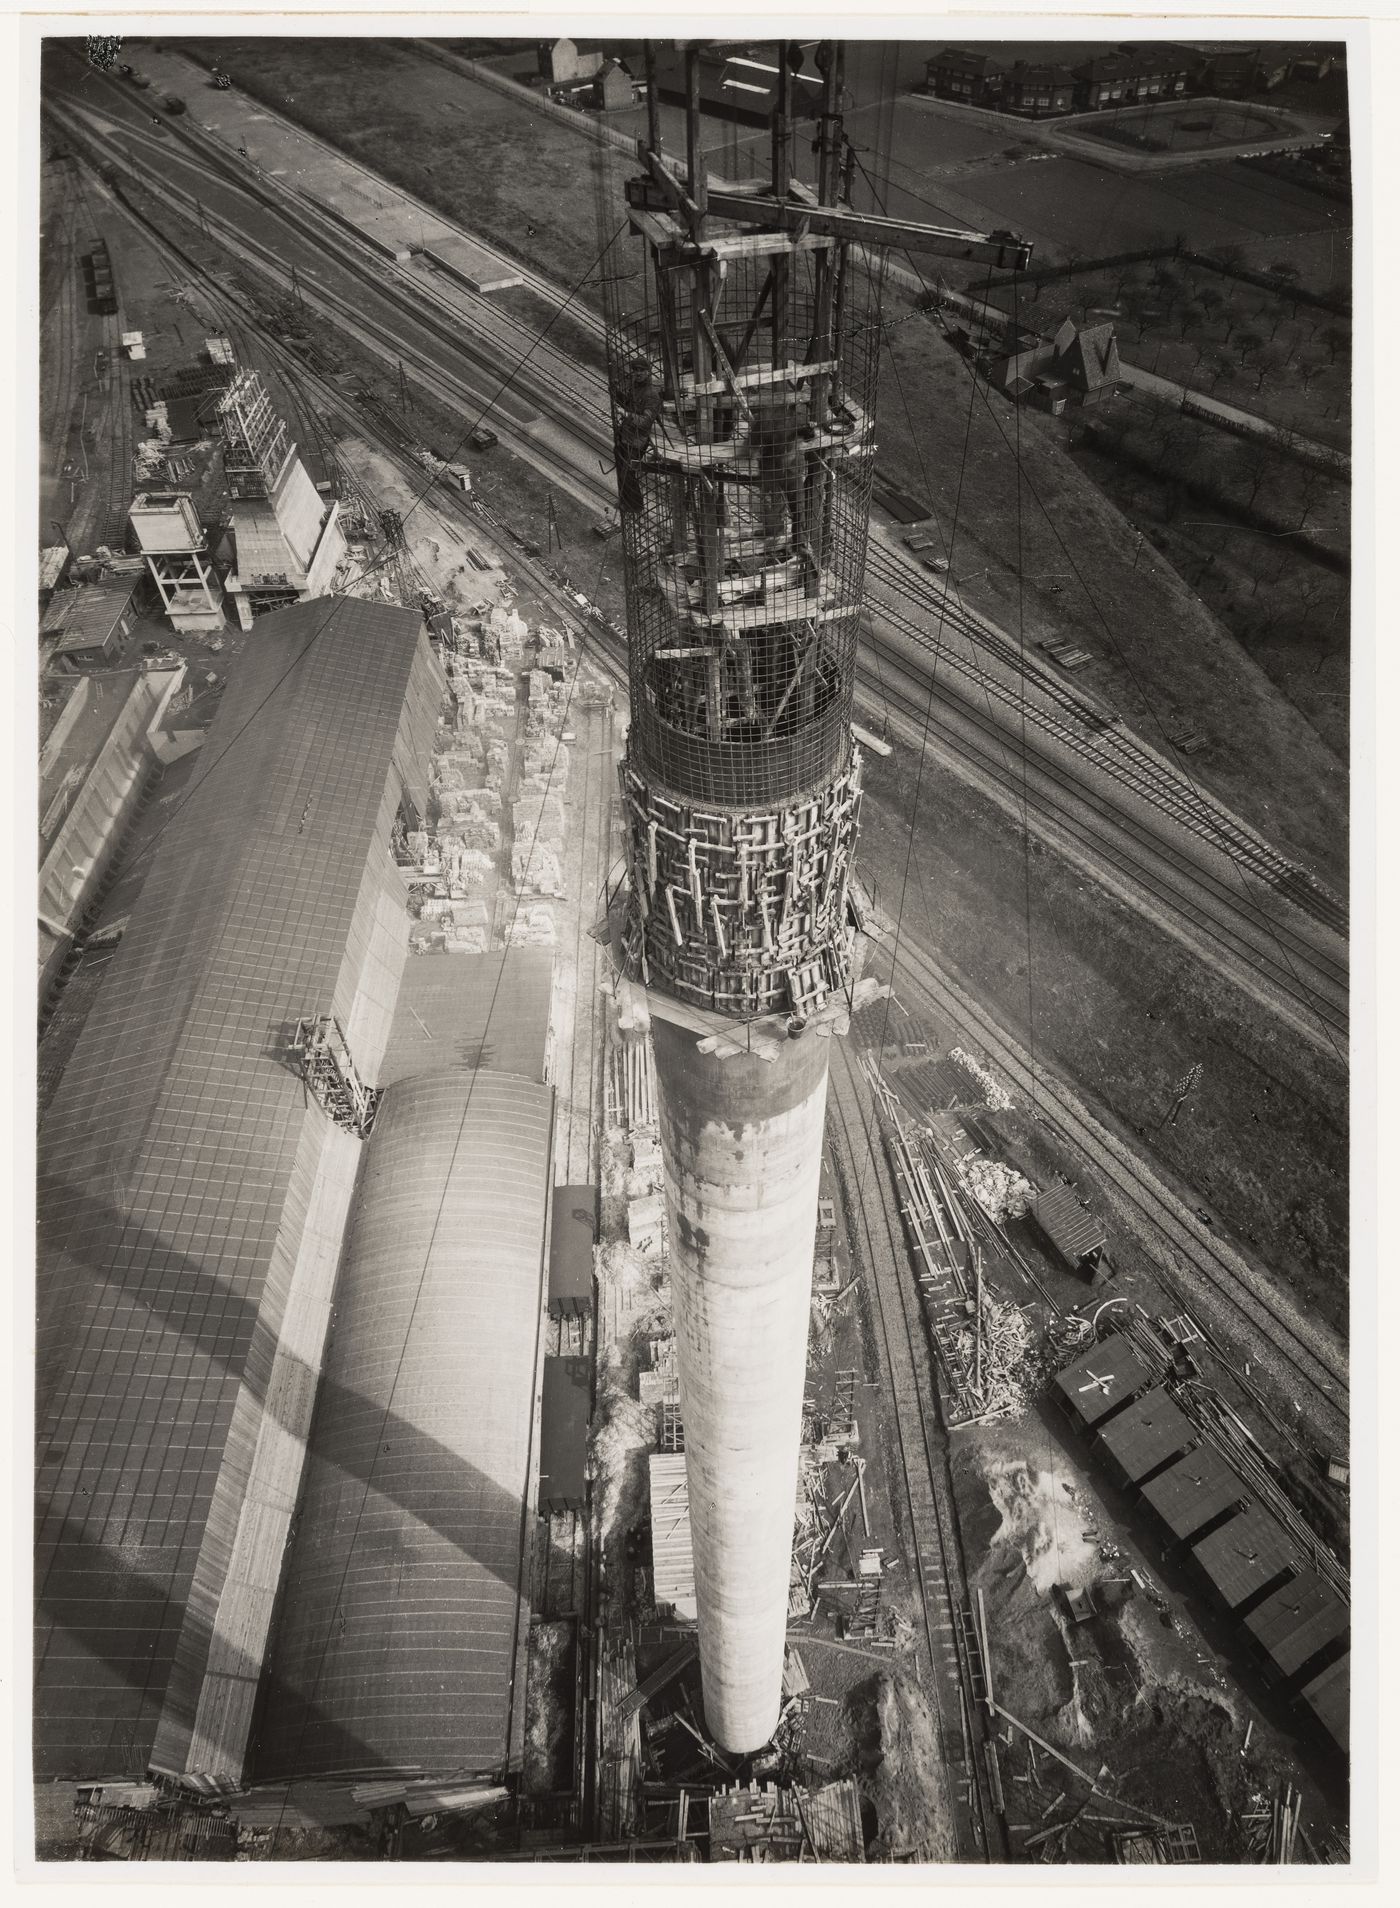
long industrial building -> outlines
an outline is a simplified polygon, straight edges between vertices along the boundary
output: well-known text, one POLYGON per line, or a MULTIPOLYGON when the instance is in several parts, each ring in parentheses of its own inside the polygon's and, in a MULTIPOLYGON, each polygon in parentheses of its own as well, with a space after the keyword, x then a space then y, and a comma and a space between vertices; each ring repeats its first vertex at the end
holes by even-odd
MULTIPOLYGON (((431 1063, 391 1049, 410 926, 390 836, 401 809, 422 816, 443 680, 416 613, 350 599, 319 599, 261 619, 211 727, 195 782, 166 825, 122 942, 49 1109, 40 1138, 38 1317, 35 1766, 40 1777, 98 1780, 153 1769, 206 1792, 242 1781, 288 1554, 293 1557, 284 1636, 265 1699, 279 1742, 318 1769, 422 1762, 382 1691, 415 1668, 415 1622, 435 1660, 445 1631, 489 1635, 495 1663, 471 1722, 454 1686, 450 1762, 500 1767, 508 1756, 521 1536, 535 1410, 529 1346, 511 1363, 501 1347, 540 1306, 548 1215, 550 1090, 541 1083, 549 979, 521 970, 534 1007, 504 1045, 521 1070, 498 1078, 483 1070, 492 1005, 515 998, 497 957, 467 990, 466 1037, 443 1039, 431 1063), (348 1641, 309 1662, 295 1640, 312 1549, 345 1542, 348 1521, 363 1539, 346 1593, 323 1604, 348 1641), (330 1029, 358 1092, 387 1087, 370 1143, 313 1090, 296 1056, 310 1025, 330 1029), (378 1602, 429 1552, 433 1560, 397 1629, 377 1621, 378 1602), (343 1294, 327 1384, 316 1402, 339 1271, 343 1294), (348 1640, 374 1630, 380 1654, 354 1660, 348 1640), (304 1478, 314 1412, 318 1442, 304 1478)), ((431 1026, 421 989, 414 1024, 431 1026)))
POLYGON ((416 959, 407 971, 382 1076, 388 1081, 374 1127, 337 1292, 336 1321, 313 1431, 302 1511, 292 1549, 253 1767, 259 1778, 340 1775, 389 1770, 405 1774, 493 1774, 519 1761, 528 1616, 521 1594, 529 1521, 550 1203, 553 1090, 542 1082, 551 956, 539 950, 416 959), (500 1014, 500 1042, 483 1038, 500 1014))

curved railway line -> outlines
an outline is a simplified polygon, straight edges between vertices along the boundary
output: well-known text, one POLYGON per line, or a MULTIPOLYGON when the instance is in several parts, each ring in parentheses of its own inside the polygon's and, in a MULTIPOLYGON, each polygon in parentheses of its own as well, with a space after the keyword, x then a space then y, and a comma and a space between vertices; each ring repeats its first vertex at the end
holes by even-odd
MULTIPOLYGON (((872 540, 866 566, 887 594, 866 591, 874 606, 927 648, 939 650, 954 667, 959 662, 887 598, 890 588, 900 591, 902 606, 915 605, 941 626, 950 624, 1045 697, 1044 705, 1025 700, 1026 717, 1095 767, 1110 776, 1233 861, 1243 874, 1253 874, 1340 935, 1347 930, 1347 909, 1322 884, 1208 798, 1186 775, 1172 775, 1128 729, 1099 713, 1094 706, 1033 659, 1024 657, 1019 647, 929 588, 910 567, 893 560, 872 540)), ((1019 710, 1023 701, 1018 685, 984 671, 986 689, 1019 710)))

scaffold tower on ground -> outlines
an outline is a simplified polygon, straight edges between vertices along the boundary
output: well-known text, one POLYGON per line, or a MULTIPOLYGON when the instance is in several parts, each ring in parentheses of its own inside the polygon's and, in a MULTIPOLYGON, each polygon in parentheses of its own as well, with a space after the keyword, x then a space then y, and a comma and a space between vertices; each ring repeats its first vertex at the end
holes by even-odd
POLYGON ((853 209, 854 154, 843 132, 843 49, 823 42, 798 115, 795 79, 807 55, 792 42, 768 56, 774 96, 767 176, 738 183, 712 177, 701 150, 699 47, 687 46, 687 150, 681 164, 664 152, 654 83, 637 177, 627 182, 628 235, 610 248, 605 269, 610 384, 626 572, 631 720, 621 773, 628 879, 613 920, 623 983, 644 993, 655 1051, 706 1721, 716 1741, 734 1753, 761 1749, 778 1724, 830 1034, 842 1030, 854 956, 848 890, 859 818, 862 761, 851 728, 870 498, 883 247, 899 245, 1022 266, 1027 249, 1013 238, 913 226, 853 209))

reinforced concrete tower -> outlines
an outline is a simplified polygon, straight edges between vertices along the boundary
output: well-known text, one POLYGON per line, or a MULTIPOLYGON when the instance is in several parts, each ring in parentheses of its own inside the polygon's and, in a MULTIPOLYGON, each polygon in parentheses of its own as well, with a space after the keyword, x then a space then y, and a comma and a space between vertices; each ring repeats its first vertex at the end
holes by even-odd
POLYGON ((209 558, 206 535, 192 497, 181 492, 143 492, 135 497, 128 517, 161 598, 163 608, 174 629, 183 633, 216 632, 224 627, 221 584, 209 558))
POLYGON ((322 497, 302 463, 283 419, 274 409, 258 372, 244 371, 229 386, 220 404, 225 470, 231 494, 235 565, 224 581, 243 628, 251 628, 255 616, 325 593, 346 550, 337 501, 322 497))
POLYGON ((843 1026, 854 951, 847 899, 862 783, 851 719, 872 472, 881 247, 891 242, 1020 266, 1024 245, 855 213, 849 199, 855 158, 842 130, 843 49, 823 43, 811 71, 795 42, 743 61, 747 104, 762 91, 772 107, 765 176, 734 183, 712 178, 701 155, 703 48, 686 46, 687 148, 683 165, 663 153, 651 51, 648 132, 638 143, 642 172, 626 186, 630 237, 613 245, 605 270, 610 378, 626 573, 631 721, 621 776, 629 878, 613 932, 624 976, 644 987, 655 1052, 706 1722, 723 1748, 752 1753, 767 1743, 779 1719, 829 1041, 843 1026))

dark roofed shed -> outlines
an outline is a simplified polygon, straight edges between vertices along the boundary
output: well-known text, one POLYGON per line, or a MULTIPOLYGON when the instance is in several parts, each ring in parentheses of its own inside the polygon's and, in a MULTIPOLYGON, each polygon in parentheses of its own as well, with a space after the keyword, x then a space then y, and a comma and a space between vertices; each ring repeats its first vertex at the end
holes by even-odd
POLYGON ((1270 1591, 1301 1568, 1297 1553, 1277 1524, 1259 1507, 1250 1503, 1239 1515, 1194 1545, 1196 1561, 1224 1606, 1243 1617, 1263 1601, 1270 1591))
POLYGON ((1102 1423, 1145 1388, 1153 1376, 1126 1337, 1114 1333, 1054 1378, 1061 1405, 1081 1426, 1092 1427, 1102 1423))
POLYGON ((1247 1495, 1242 1481, 1213 1447, 1205 1444, 1192 1451, 1142 1487, 1143 1496, 1176 1539, 1190 1543, 1247 1495))
POLYGON ((591 1383, 589 1359, 582 1357, 550 1357, 544 1360, 539 1485, 539 1511, 542 1516, 554 1511, 583 1510, 586 1502, 586 1467, 591 1408, 591 1383))
POLYGON ((586 1315, 593 1306, 593 1252, 596 1236, 597 1189, 590 1185, 554 1187, 549 1274, 549 1308, 554 1317, 586 1315))
POLYGON ((1278 1677, 1285 1679, 1298 1675, 1322 1651, 1349 1634, 1350 1610, 1331 1585, 1315 1572, 1307 1569, 1268 1596, 1245 1620, 1255 1648, 1278 1677))
POLYGON ((1036 1227, 1057 1254, 1071 1267, 1090 1266, 1096 1264, 1106 1242, 1106 1234, 1102 1223, 1089 1213, 1069 1186, 1058 1184, 1037 1194, 1031 1205, 1031 1214, 1036 1227))
POLYGON ((1161 1387, 1155 1387, 1129 1404, 1097 1432, 1099 1442, 1129 1484, 1141 1484, 1189 1449, 1196 1435, 1195 1428, 1161 1387))

